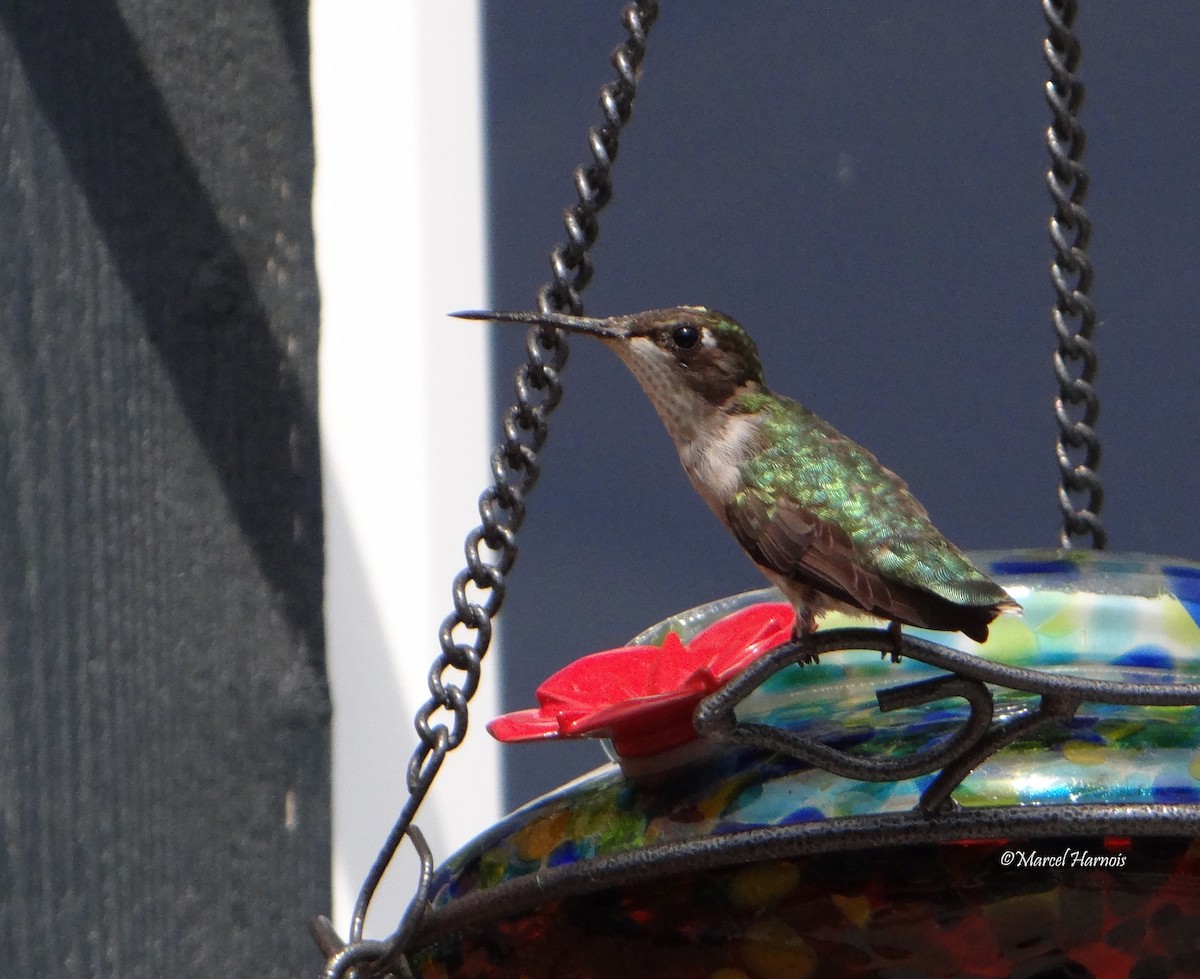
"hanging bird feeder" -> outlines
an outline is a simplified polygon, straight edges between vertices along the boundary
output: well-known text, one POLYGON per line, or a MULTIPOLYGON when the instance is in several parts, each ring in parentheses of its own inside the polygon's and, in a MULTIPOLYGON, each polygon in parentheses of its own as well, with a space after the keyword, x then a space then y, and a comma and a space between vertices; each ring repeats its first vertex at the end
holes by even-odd
MULTIPOLYGON (((1200 974, 1195 934, 1200 925, 1200 564, 1169 558, 1103 553, 1091 288, 1077 65, 1073 0, 1045 0, 1049 83, 1054 305, 1063 550, 980 554, 975 563, 1024 609, 964 630, 987 642, 831 612, 813 633, 775 590, 739 595, 672 617, 617 649, 594 652, 545 680, 527 708, 493 720, 488 729, 502 741, 602 738, 612 759, 607 766, 514 812, 437 868, 412 819, 447 753, 460 743, 508 573, 566 358, 565 337, 542 324, 534 328, 492 468, 497 480, 481 497, 482 525, 467 538, 468 566, 454 582, 455 611, 444 623, 408 776, 409 798, 360 894, 347 944, 323 918, 314 929, 328 960, 324 976, 539 977, 766 979, 818 976, 1083 976, 1200 974), (379 880, 405 837, 423 858, 417 892, 396 932, 383 942, 363 938, 366 911, 379 880), (468 583, 487 596, 479 605, 467 600, 468 583), (455 641, 454 630, 474 632, 472 644, 455 641), (1097 550, 1070 550, 1084 536, 1097 550)), ((623 12, 629 37, 612 55, 619 77, 601 91, 605 122, 589 133, 594 162, 576 171, 579 204, 567 214, 569 241, 553 252, 554 281, 539 294, 539 317, 579 316, 598 213, 611 197, 611 171, 658 5, 640 1, 623 12)))
POLYGON ((572 693, 594 692, 593 703, 563 697, 548 683, 541 708, 504 718, 493 726, 502 738, 606 736, 613 745, 615 764, 520 809, 452 858, 435 874, 410 963, 416 975, 523 976, 576 976, 1006 976, 1070 961, 1085 971, 1055 975, 1116 975, 1150 953, 1195 958, 1193 933, 1200 896, 1200 565, 1126 556, 1018 552, 989 556, 984 566, 1022 600, 1026 613, 1001 624, 982 652, 964 638, 956 650, 913 634, 896 664, 887 633, 828 621, 812 641, 787 643, 790 609, 771 592, 751 593, 695 610, 639 636, 634 646, 581 660, 579 676, 560 679, 572 693), (669 691, 587 682, 615 656, 674 657, 673 649, 696 649, 693 671, 663 669, 669 691), (662 722, 674 696, 694 722, 691 741, 663 744, 647 756, 642 717, 662 722), (724 683, 717 660, 733 671, 742 659, 752 664, 724 683))

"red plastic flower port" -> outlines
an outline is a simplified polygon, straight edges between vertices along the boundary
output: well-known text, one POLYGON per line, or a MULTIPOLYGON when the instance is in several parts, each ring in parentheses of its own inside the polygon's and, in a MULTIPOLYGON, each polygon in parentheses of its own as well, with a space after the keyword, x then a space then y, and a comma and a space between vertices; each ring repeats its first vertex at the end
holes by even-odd
POLYGON ((570 737, 609 737, 617 754, 625 758, 642 757, 671 749, 696 739, 691 717, 698 702, 734 677, 765 652, 790 638, 794 617, 792 606, 782 603, 755 605, 735 613, 704 629, 685 645, 674 632, 669 633, 661 646, 628 646, 587 655, 545 680, 537 691, 538 707, 500 716, 486 726, 499 741, 511 742, 570 737))

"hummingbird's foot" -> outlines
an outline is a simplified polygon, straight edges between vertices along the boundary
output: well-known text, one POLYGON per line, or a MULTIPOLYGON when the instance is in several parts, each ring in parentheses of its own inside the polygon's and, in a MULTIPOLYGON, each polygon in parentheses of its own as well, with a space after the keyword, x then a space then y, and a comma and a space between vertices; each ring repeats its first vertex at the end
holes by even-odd
MULTIPOLYGON (((810 611, 797 609, 795 622, 792 632, 792 642, 800 642, 813 634, 816 629, 815 615, 810 611)), ((807 653, 796 661, 800 665, 816 664, 820 661, 817 653, 807 653)))
MULTIPOLYGON (((891 621, 887 629, 893 645, 890 651, 891 662, 897 664, 901 662, 901 654, 903 646, 902 629, 901 623, 897 621, 891 621)), ((888 650, 881 653, 881 657, 886 658, 890 655, 888 650)))

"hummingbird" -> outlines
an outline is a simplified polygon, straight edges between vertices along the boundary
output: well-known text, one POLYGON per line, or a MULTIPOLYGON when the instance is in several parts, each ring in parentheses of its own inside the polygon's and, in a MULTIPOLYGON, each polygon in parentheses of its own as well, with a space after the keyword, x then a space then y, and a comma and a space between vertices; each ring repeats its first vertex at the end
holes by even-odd
POLYGON ((897 638, 902 624, 939 631, 960 632, 980 643, 987 639, 990 622, 1000 613, 1021 609, 1002 588, 979 571, 934 525, 905 482, 865 449, 799 403, 768 390, 756 344, 738 322, 726 314, 700 306, 680 306, 606 318, 579 317, 561 313, 469 311, 450 314, 459 318, 536 325, 594 337, 614 351, 640 384, 670 436, 693 487, 768 580, 776 586, 795 609, 794 639, 804 638, 816 628, 816 616, 830 610, 867 613, 888 621, 897 638))

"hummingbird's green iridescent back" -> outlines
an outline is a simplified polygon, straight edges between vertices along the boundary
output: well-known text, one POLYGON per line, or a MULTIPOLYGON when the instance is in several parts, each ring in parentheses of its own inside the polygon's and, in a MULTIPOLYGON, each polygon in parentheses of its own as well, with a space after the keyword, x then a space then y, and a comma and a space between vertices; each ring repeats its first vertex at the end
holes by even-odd
POLYGON ((741 465, 741 486, 726 509, 731 529, 757 562, 781 574, 810 579, 812 586, 882 616, 932 628, 961 629, 969 635, 986 634, 986 624, 999 608, 1013 606, 1005 591, 982 574, 932 524, 926 511, 900 478, 880 464, 876 457, 801 405, 789 399, 762 391, 743 394, 729 408, 761 418, 761 448, 741 465))

